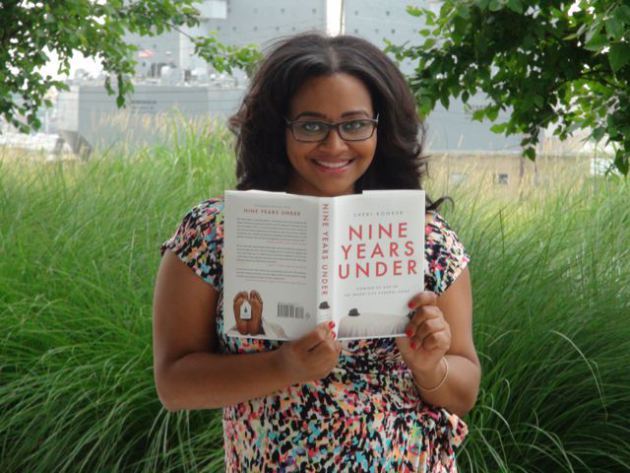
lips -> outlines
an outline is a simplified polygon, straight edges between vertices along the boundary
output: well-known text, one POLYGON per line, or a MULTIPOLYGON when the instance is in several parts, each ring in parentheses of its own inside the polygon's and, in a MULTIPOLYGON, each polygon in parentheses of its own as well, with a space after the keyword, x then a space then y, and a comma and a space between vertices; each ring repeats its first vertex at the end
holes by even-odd
POLYGON ((321 160, 313 159, 313 162, 317 165, 329 169, 341 169, 347 166, 352 163, 355 159, 343 160, 337 160, 333 161, 321 160))

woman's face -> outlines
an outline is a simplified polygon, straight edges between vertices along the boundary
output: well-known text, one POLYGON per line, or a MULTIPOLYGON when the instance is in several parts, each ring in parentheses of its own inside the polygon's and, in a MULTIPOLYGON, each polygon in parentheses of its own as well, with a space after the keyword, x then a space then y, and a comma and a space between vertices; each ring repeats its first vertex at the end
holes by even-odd
MULTIPOLYGON (((376 150, 377 136, 376 129, 371 137, 363 141, 344 141, 333 128, 324 141, 309 143, 297 141, 288 127, 286 133, 286 146, 288 158, 292 166, 292 172, 289 179, 288 192, 299 194, 321 196, 333 196, 353 193, 355 183, 366 171, 372 162, 376 150)), ((331 75, 315 77, 305 82, 291 99, 288 116, 289 120, 321 121, 331 123, 353 120, 374 118, 373 104, 368 89, 359 79, 344 73, 336 73, 331 75)))

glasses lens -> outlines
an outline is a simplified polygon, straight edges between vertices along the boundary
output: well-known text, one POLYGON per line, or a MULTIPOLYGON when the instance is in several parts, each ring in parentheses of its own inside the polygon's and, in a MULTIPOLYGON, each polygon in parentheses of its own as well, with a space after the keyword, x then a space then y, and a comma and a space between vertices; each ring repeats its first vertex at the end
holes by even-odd
POLYGON ((369 138, 373 132, 375 124, 369 120, 352 120, 341 123, 339 127, 340 135, 344 140, 364 140, 369 138))
POLYGON ((318 121, 300 121, 292 123, 292 128, 295 139, 303 141, 319 141, 324 139, 328 132, 328 128, 326 124, 318 121))

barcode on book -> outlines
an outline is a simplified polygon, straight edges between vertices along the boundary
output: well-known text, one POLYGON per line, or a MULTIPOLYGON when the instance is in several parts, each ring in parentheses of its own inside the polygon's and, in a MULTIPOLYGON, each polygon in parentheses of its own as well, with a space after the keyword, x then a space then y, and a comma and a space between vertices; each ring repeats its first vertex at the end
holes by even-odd
POLYGON ((304 308, 302 306, 298 306, 293 304, 288 304, 278 303, 278 309, 277 313, 278 317, 284 318, 303 319, 305 318, 304 308))

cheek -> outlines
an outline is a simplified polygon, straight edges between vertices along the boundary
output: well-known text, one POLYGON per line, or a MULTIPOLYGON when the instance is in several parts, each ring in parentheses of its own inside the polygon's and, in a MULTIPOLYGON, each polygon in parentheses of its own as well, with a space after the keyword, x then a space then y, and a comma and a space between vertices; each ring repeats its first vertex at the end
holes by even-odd
POLYGON ((372 162, 375 155, 377 142, 376 137, 360 144, 355 150, 367 161, 372 162))

